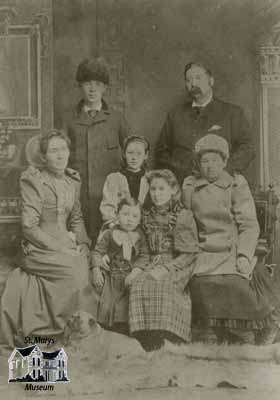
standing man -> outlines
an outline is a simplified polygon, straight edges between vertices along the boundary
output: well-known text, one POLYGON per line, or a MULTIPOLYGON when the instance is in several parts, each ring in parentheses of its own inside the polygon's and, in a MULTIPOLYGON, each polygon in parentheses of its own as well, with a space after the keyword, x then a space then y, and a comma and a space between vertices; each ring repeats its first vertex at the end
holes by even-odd
POLYGON ((70 166, 79 171, 82 179, 81 202, 88 232, 94 244, 101 226, 102 221, 99 209, 102 196, 102 191, 103 185, 108 174, 119 167, 121 156, 121 149, 124 139, 128 134, 128 127, 121 113, 114 110, 103 100, 103 96, 109 84, 109 73, 102 59, 98 58, 96 59, 87 59, 79 64, 76 75, 76 79, 80 87, 82 98, 74 110, 67 114, 64 125, 72 144, 72 156, 70 160, 70 166))
POLYGON ((169 112, 161 132, 155 151, 156 166, 159 168, 167 168, 172 170, 176 175, 180 182, 193 171, 194 165, 193 153, 194 145, 200 137, 210 133, 216 134, 223 137, 228 141, 230 150, 230 157, 227 170, 231 173, 243 173, 253 159, 255 154, 250 135, 249 126, 241 107, 219 100, 213 96, 213 91, 214 79, 212 74, 203 64, 192 62, 185 66, 184 72, 186 88, 190 95, 191 101, 179 105, 169 112))

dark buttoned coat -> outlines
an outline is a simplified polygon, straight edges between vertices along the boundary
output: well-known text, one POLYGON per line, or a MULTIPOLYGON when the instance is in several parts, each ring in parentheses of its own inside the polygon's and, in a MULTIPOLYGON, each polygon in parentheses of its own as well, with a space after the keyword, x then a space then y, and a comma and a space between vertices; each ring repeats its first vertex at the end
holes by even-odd
POLYGON ((177 106, 172 110, 168 114, 155 149, 155 155, 156 167, 172 169, 181 183, 186 176, 193 174, 192 173, 194 166, 194 157, 193 152, 195 143, 203 136, 210 133, 219 135, 223 137, 228 141, 230 150, 230 158, 228 164, 228 172, 234 171, 242 174, 246 169, 255 155, 248 123, 241 108, 238 106, 214 98, 205 108, 200 111, 196 108, 192 107, 192 102, 186 102, 177 106))
POLYGON ((93 118, 86 113, 83 108, 83 101, 82 100, 73 111, 65 114, 64 119, 64 127, 71 140, 71 153, 69 165, 80 173, 82 181, 81 200, 84 217, 89 234, 94 243, 102 222, 99 208, 102 197, 102 189, 107 175, 113 171, 119 168, 121 160, 121 149, 124 139, 128 134, 128 127, 121 113, 111 108, 104 102, 101 110, 93 118))

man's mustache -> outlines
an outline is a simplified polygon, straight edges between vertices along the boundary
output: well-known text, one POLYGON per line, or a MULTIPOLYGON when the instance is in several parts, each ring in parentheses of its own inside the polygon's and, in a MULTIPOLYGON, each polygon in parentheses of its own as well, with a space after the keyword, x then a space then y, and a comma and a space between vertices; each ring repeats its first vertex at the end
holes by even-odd
POLYGON ((201 89, 197 87, 194 87, 190 89, 190 93, 193 94, 200 94, 201 93, 201 89))

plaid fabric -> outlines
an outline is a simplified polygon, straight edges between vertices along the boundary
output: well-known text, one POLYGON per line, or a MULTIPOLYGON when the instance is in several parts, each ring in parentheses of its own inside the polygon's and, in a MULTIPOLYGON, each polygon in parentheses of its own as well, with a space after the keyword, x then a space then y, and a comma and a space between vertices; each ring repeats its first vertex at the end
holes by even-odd
POLYGON ((144 276, 134 282, 131 286, 129 300, 129 322, 131 335, 137 331, 150 330, 160 330, 170 332, 176 335, 186 341, 190 341, 191 309, 191 303, 189 294, 178 289, 176 283, 172 282, 169 275, 158 281, 154 280, 151 276, 144 274, 144 276))

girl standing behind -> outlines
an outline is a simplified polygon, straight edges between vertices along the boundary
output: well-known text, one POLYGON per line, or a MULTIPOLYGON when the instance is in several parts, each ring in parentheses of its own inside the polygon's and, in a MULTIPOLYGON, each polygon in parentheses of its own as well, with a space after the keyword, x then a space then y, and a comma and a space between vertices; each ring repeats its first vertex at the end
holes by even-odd
POLYGON ((103 221, 106 225, 113 226, 116 220, 118 206, 121 200, 125 198, 132 198, 139 201, 140 205, 144 203, 148 190, 148 185, 146 177, 146 163, 148 158, 150 146, 148 141, 144 137, 138 136, 130 136, 124 141, 123 150, 123 165, 120 171, 109 174, 106 179, 103 189, 103 198, 101 202, 100 209, 102 215, 103 221))
POLYGON ((141 219, 141 210, 139 202, 133 199, 124 199, 119 203, 117 214, 118 223, 113 227, 102 232, 99 237, 95 248, 92 254, 92 282, 96 290, 97 299, 96 304, 97 308, 96 313, 97 321, 106 327, 111 328, 120 328, 120 324, 127 324, 128 318, 128 300, 126 286, 126 279, 133 279, 135 272, 133 269, 133 263, 137 257, 143 240, 143 235, 138 227, 141 219))

